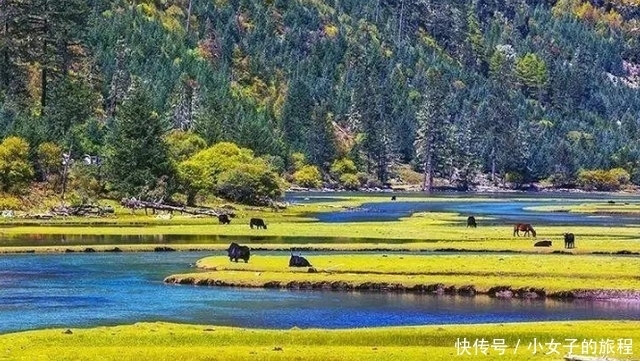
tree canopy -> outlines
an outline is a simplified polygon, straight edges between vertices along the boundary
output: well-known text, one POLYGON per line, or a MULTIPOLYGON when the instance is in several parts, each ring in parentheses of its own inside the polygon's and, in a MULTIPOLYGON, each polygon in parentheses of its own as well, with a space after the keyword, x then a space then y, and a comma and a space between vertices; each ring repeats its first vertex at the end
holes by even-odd
POLYGON ((42 155, 70 151, 78 160, 86 154, 105 158, 105 189, 126 195, 186 193, 191 202, 198 195, 222 192, 218 182, 225 171, 225 183, 241 185, 236 164, 257 177, 277 169, 316 187, 323 181, 353 188, 358 184, 381 184, 399 177, 399 170, 409 166, 427 178, 442 177, 461 189, 470 186, 478 174, 488 174, 492 180, 515 179, 523 183, 546 180, 559 186, 586 184, 579 171, 624 169, 633 183, 640 184, 640 45, 636 25, 640 18, 640 4, 625 1, 547 0, 373 1, 231 1, 31 0, 0 2, 0 139, 19 137, 29 145, 21 178, 43 180, 59 170, 42 155), (37 169, 35 177, 26 169, 37 169))

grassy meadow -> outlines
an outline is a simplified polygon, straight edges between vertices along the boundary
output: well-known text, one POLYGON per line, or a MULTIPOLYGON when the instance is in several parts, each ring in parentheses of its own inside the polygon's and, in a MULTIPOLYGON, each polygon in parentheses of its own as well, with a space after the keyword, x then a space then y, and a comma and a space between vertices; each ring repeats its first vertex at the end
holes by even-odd
MULTIPOLYGON (((548 248, 534 248, 535 239, 528 237, 514 237, 512 224, 483 226, 487 220, 477 217, 478 229, 466 228, 466 216, 450 213, 419 213, 396 221, 380 222, 321 223, 305 216, 307 207, 301 206, 282 212, 240 212, 230 225, 218 225, 217 220, 209 219, 178 217, 163 222, 148 215, 149 223, 132 223, 125 219, 116 219, 114 224, 97 224, 61 225, 45 222, 35 225, 25 225, 17 224, 0 226, 0 236, 6 240, 0 252, 32 250, 46 251, 47 247, 13 247, 10 240, 31 235, 104 236, 161 236, 165 235, 184 236, 202 236, 201 240, 191 245, 180 245, 177 249, 193 249, 208 243, 208 249, 224 249, 209 244, 229 244, 227 237, 242 237, 254 247, 262 249, 280 249, 292 247, 326 250, 413 250, 500 251, 538 253, 549 253, 556 251, 575 253, 593 253, 640 252, 640 227, 635 226, 617 227, 577 226, 535 226, 538 240, 548 239, 553 241, 553 246, 548 248), (269 225, 267 230, 250 229, 247 224, 250 217, 263 217, 269 225), (576 249, 564 250, 562 235, 566 232, 576 233, 576 249)), ((309 208, 310 213, 324 209, 323 206, 315 205, 309 208)), ((52 251, 64 251, 67 247, 48 247, 52 251)), ((121 249, 130 249, 131 246, 122 245, 121 249)))
POLYGON ((351 285, 358 285, 366 282, 400 284, 406 287, 442 283, 446 286, 464 287, 472 284, 480 293, 486 293, 491 287, 508 286, 515 288, 542 288, 548 293, 583 289, 640 290, 640 278, 632 270, 640 269, 640 259, 636 257, 544 255, 501 255, 491 254, 475 255, 471 254, 403 255, 396 254, 382 255, 378 254, 360 255, 308 255, 308 259, 319 273, 307 273, 307 268, 289 268, 287 256, 257 255, 253 256, 248 264, 231 262, 224 256, 209 257, 199 260, 197 266, 207 271, 171 276, 167 281, 176 282, 187 280, 197 284, 213 280, 237 286, 261 287, 274 282, 285 284, 291 282, 344 282, 351 285))
POLYGON ((0 336, 0 359, 21 361, 42 360, 116 360, 121 361, 204 360, 299 360, 303 361, 402 360, 412 361, 465 359, 470 360, 561 360, 568 352, 571 339, 575 339, 573 354, 581 354, 581 343, 593 340, 597 346, 594 354, 589 348, 586 354, 594 356, 600 352, 600 341, 611 341, 613 345, 611 357, 630 359, 640 354, 640 321, 568 321, 558 322, 483 325, 453 325, 340 330, 267 330, 161 323, 143 323, 125 326, 73 329, 70 334, 61 329, 22 332, 0 336), (482 353, 482 348, 473 348, 473 342, 484 339, 488 342, 487 356, 482 353), (456 347, 456 341, 465 339, 471 343, 471 349, 456 347), (500 342, 494 340, 504 340, 505 350, 502 356, 499 349, 491 346, 500 342), (544 346, 534 354, 534 343, 544 346), (546 344, 557 343, 556 352, 546 344), (625 341, 631 339, 630 348, 623 347, 625 341), (618 355, 624 352, 632 355, 618 355))

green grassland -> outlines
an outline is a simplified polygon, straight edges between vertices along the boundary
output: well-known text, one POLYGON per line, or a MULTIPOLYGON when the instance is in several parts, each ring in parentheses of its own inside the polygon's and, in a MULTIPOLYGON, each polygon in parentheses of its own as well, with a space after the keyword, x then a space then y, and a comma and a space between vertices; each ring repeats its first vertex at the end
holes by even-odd
POLYGON ((640 259, 628 257, 600 256, 534 255, 459 254, 455 255, 407 255, 389 254, 309 256, 309 260, 319 273, 307 273, 307 268, 288 268, 288 256, 253 255, 248 264, 231 262, 224 256, 208 257, 198 261, 197 266, 208 271, 169 276, 167 282, 205 284, 217 281, 230 285, 245 287, 262 287, 266 284, 277 282, 284 284, 291 282, 344 282, 351 285, 359 285, 365 282, 399 284, 408 287, 441 283, 458 288, 472 284, 481 293, 486 293, 491 287, 508 286, 515 288, 542 288, 548 293, 579 289, 640 290, 640 278, 633 270, 640 269, 640 259))
MULTIPOLYGON (((269 212, 240 214, 230 225, 220 225, 210 219, 193 219, 183 224, 178 223, 180 219, 146 224, 83 225, 67 226, 51 224, 31 225, 15 225, 0 227, 0 237, 8 239, 29 235, 153 235, 197 235, 206 237, 198 244, 219 243, 228 243, 228 240, 217 238, 227 236, 253 238, 252 246, 264 249, 282 249, 282 243, 286 243, 288 247, 304 247, 316 249, 355 250, 375 249, 396 250, 443 250, 500 251, 546 253, 563 250, 562 234, 569 231, 576 234, 576 249, 568 251, 574 253, 588 253, 599 252, 612 253, 624 251, 640 253, 640 227, 635 226, 615 227, 573 226, 536 226, 537 240, 548 239, 554 241, 552 248, 533 248, 534 238, 514 237, 511 224, 492 226, 483 226, 483 219, 478 217, 478 229, 466 228, 464 216, 450 213, 420 213, 396 221, 380 222, 322 223, 303 217, 301 211, 292 209, 282 213, 269 212), (267 231, 248 228, 248 218, 261 215, 269 225, 267 231)), ((11 245, 7 240, 5 246, 11 245)), ((189 249, 199 247, 192 245, 189 249)))
POLYGON ((573 354, 580 354, 583 340, 594 340, 599 347, 600 340, 611 340, 614 344, 612 357, 631 359, 640 354, 640 321, 571 321, 532 323, 484 325, 454 325, 338 330, 266 330, 160 323, 144 323, 125 326, 73 329, 71 334, 65 334, 63 329, 24 332, 0 336, 0 360, 116 360, 120 361, 165 360, 288 360, 320 361, 375 360, 450 360, 455 359, 478 360, 561 360, 568 350, 569 339, 578 339, 573 354), (462 349, 455 346, 457 340, 465 338, 473 344, 477 340, 487 340, 490 345, 497 339, 504 339, 507 348, 503 356, 490 346, 486 356, 472 347, 469 355, 458 355, 462 349), (627 351, 633 355, 618 355, 618 341, 631 338, 632 346, 627 351), (558 343, 557 353, 545 354, 551 350, 544 343, 558 343), (545 348, 533 354, 534 340, 545 348))

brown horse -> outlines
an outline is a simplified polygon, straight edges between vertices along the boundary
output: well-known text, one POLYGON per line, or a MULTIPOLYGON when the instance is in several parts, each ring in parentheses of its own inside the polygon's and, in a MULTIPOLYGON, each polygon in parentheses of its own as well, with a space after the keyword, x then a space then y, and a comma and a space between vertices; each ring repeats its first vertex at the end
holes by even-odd
POLYGON ((531 234, 535 239, 536 235, 536 232, 533 227, 529 224, 517 224, 514 226, 514 230, 513 235, 516 236, 520 236, 520 231, 524 232, 524 236, 528 236, 531 234))

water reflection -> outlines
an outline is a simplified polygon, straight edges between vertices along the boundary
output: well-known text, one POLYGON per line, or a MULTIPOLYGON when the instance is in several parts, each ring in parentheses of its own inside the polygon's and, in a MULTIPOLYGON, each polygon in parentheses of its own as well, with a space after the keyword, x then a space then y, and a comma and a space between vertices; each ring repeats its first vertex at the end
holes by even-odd
MULTIPOLYGON (((0 246, 67 246, 92 244, 93 245, 110 245, 117 244, 121 245, 134 244, 228 244, 232 242, 237 242, 251 244, 270 243, 289 244, 312 243, 336 243, 371 243, 371 239, 363 238, 327 237, 292 237, 270 236, 235 236, 213 235, 88 235, 78 234, 70 235, 27 234, 23 235, 6 235, 0 238, 0 246)), ((412 242, 412 240, 385 240, 384 243, 401 243, 412 242)))
POLYGON ((399 201, 393 202, 365 203, 361 207, 347 211, 342 211, 319 213, 312 215, 320 221, 328 223, 361 222, 375 221, 380 222, 397 220, 404 217, 408 217, 417 212, 457 213, 463 215, 472 215, 486 217, 487 219, 483 221, 483 225, 501 225, 521 222, 532 223, 538 225, 591 225, 596 226, 619 225, 640 225, 640 218, 623 214, 606 216, 596 216, 588 214, 560 212, 537 211, 526 209, 531 207, 556 205, 561 201, 566 204, 580 204, 586 201, 556 200, 509 200, 475 201, 471 202, 450 200, 451 201, 405 202, 399 201))

